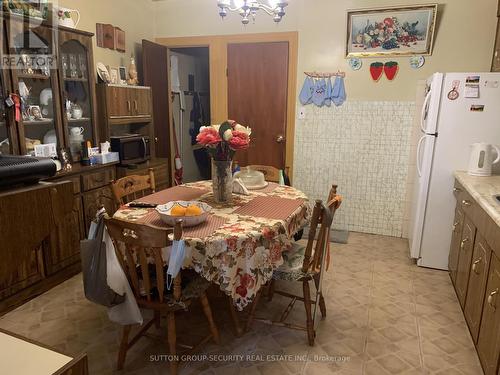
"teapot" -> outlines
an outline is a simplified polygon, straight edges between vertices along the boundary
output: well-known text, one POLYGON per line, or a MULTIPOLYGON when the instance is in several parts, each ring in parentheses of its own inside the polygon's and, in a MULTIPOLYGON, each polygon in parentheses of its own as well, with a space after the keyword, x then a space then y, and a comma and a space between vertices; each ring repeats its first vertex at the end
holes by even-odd
POLYGON ((80 14, 78 10, 66 8, 58 6, 59 7, 55 7, 55 8, 57 12, 58 20, 58 24, 65 27, 72 28, 76 28, 80 20, 80 14), (76 21, 75 22, 72 16, 73 15, 77 16, 76 17, 76 21))
POLYGON ((468 171, 468 175, 479 176, 491 176, 492 172, 492 166, 500 161, 500 150, 497 146, 485 143, 475 143, 471 145, 471 152, 468 171), (496 159, 493 159, 493 149, 495 150, 497 155, 496 159))

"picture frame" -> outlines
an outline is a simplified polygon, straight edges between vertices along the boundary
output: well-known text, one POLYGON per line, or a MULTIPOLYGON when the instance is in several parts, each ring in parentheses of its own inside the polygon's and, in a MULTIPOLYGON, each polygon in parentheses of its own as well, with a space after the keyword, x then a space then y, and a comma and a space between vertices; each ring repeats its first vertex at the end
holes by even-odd
POLYGON ((120 66, 119 69, 119 78, 120 84, 125 85, 127 84, 127 70, 125 66, 120 66))
POLYGON ((347 24, 346 57, 376 57, 383 56, 387 57, 396 56, 431 55, 433 46, 438 4, 425 4, 416 6, 409 6, 374 8, 369 8, 347 11, 347 24))
POLYGON ((114 43, 115 43, 114 47, 116 51, 121 52, 125 52, 126 50, 125 33, 126 32, 118 27, 114 27, 114 43))
POLYGON ((107 24, 96 23, 96 32, 97 46, 103 48, 114 50, 115 46, 115 31, 113 25, 107 24))
POLYGON ((49 5, 48 0, 31 0, 25 1, 10 0, 6 1, 3 1, 3 10, 15 15, 26 17, 43 20, 47 20, 49 13, 49 5))
POLYGON ((119 68, 115 67, 109 67, 108 69, 110 77, 111 84, 118 84, 120 83, 119 74, 119 68))

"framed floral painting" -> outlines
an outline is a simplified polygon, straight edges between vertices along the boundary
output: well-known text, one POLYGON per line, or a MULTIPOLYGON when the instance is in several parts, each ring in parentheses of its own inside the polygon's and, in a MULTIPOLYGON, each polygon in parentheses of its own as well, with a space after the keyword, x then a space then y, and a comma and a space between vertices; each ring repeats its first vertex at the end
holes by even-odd
POLYGON ((385 8, 378 8, 354 10, 347 10, 347 34, 346 57, 358 57, 416 55, 430 55, 432 51, 437 11, 437 4, 426 4, 426 5, 385 8))

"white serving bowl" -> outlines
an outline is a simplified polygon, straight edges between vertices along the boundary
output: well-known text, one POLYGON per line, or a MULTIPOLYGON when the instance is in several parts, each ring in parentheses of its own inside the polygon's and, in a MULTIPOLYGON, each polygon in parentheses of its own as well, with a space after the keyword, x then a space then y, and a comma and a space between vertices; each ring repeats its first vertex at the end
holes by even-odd
POLYGON ((162 220, 168 225, 173 227, 175 225, 175 221, 179 219, 183 219, 183 227, 190 227, 198 225, 206 221, 209 213, 211 212, 212 208, 211 206, 203 202, 197 201, 173 201, 162 205, 158 205, 156 208, 157 212, 159 213, 162 220), (197 205, 202 210, 202 214, 195 216, 173 216, 170 214, 172 209, 175 205, 179 205, 185 208, 193 204, 197 205))

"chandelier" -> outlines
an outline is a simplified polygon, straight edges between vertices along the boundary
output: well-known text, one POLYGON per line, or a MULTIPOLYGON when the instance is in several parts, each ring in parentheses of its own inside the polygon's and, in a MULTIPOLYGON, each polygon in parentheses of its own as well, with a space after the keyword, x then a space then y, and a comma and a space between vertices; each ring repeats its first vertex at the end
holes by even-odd
POLYGON ((259 10, 262 10, 273 17, 274 22, 279 23, 285 14, 285 8, 288 4, 288 1, 274 0, 267 0, 267 4, 262 1, 250 0, 218 0, 217 5, 219 8, 219 14, 223 20, 227 15, 229 11, 238 12, 242 18, 241 22, 245 25, 250 22, 250 17, 254 21, 259 10))

